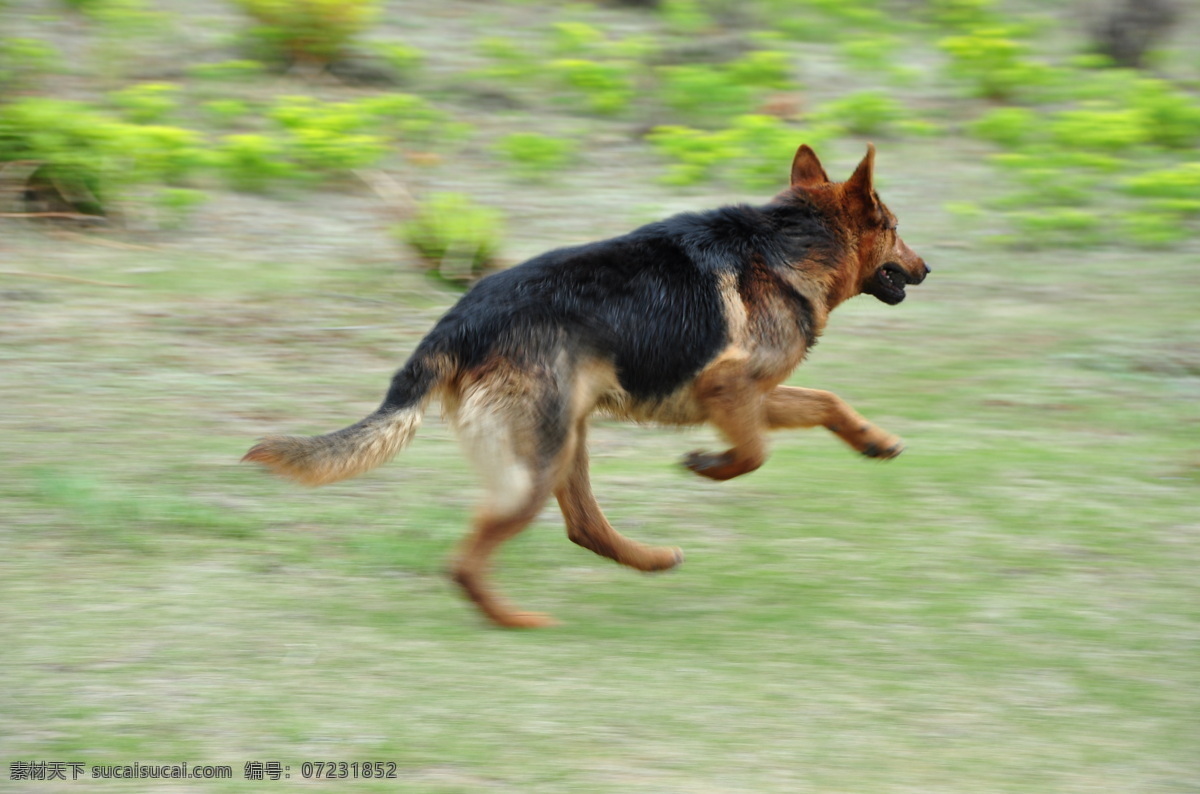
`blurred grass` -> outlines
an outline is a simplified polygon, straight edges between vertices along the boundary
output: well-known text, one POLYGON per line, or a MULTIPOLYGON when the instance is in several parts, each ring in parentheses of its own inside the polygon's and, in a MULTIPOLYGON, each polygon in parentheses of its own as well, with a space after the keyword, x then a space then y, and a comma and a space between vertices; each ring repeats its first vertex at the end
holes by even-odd
MULTIPOLYGON (((395 366, 452 294, 412 291, 412 281, 283 262, 222 281, 204 273, 223 264, 186 251, 110 253, 29 235, 19 245, 59 268, 127 281, 135 290, 49 283, 6 303, 0 602, 5 682, 0 720, 4 758, 173 759, 240 765, 246 760, 389 759, 401 765, 401 781, 357 787, 417 791, 516 790, 1186 790, 1197 764, 1183 738, 1197 726, 1196 624, 1197 361, 1192 258, 1180 253, 1144 258, 1130 276, 1121 252, 1057 264, 1030 253, 993 256, 930 246, 935 275, 896 310, 862 299, 843 308, 795 382, 834 390, 910 443, 905 456, 887 465, 861 460, 824 432, 779 435, 768 467, 726 487, 699 481, 675 467, 677 453, 712 442, 705 434, 599 423, 593 438, 596 492, 620 530, 645 541, 683 544, 689 562, 667 577, 636 576, 567 543, 553 510, 502 552, 497 577, 516 602, 560 616, 563 628, 526 635, 486 628, 441 574, 471 510, 473 480, 436 415, 396 464, 354 482, 307 492, 234 465, 255 434, 330 430, 369 410, 395 366)), ((918 246, 929 217, 892 200, 918 246)))
MULTIPOLYGON (((941 205, 1001 197, 978 142, 949 137, 880 141, 879 190, 935 273, 896 309, 862 298, 841 308, 793 383, 832 390, 909 443, 904 456, 885 465, 859 458, 822 430, 778 435, 766 467, 724 486, 699 480, 676 466, 681 452, 717 443, 706 430, 671 431, 597 422, 592 439, 595 492, 617 529, 642 541, 683 545, 688 562, 668 576, 640 576, 569 544, 553 508, 501 552, 496 578, 517 604, 554 613, 565 625, 538 633, 504 633, 485 626, 442 574, 478 492, 449 432, 432 410, 415 443, 391 467, 320 491, 305 491, 235 464, 254 437, 269 432, 326 432, 361 417, 377 403, 391 373, 455 296, 428 281, 387 236, 391 219, 369 198, 336 191, 278 199, 213 192, 189 229, 75 234, 8 223, 0 232, 3 267, 126 284, 128 289, 0 275, 0 759, 229 764, 275 760, 291 763, 294 786, 302 760, 384 760, 399 764, 399 781, 309 784, 313 789, 411 791, 1194 792, 1200 687, 1196 658, 1200 549, 1200 325, 1195 240, 1153 253, 1111 239, 1097 248, 995 251, 982 244, 994 219, 950 220, 941 205)), ((652 160, 600 130, 591 155, 548 184, 507 181, 465 154, 428 181, 504 202, 515 253, 617 233, 648 217, 762 195, 666 191, 652 160)), ((819 148, 832 175, 844 176, 861 155, 862 142, 836 139, 819 148)), ((203 788, 238 792, 273 784, 236 781, 203 788)), ((126 783, 88 781, 88 790, 127 791, 126 783)), ((180 787, 143 780, 137 790, 174 792, 180 787)))

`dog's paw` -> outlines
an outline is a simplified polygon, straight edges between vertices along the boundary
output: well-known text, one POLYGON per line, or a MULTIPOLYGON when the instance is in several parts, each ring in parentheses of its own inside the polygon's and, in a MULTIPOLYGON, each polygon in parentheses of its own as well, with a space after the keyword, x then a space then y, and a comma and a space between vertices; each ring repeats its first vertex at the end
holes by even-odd
POLYGON ((899 438, 891 436, 879 441, 869 441, 861 451, 864 456, 875 459, 886 460, 897 457, 904 449, 904 444, 899 438))
POLYGON ((735 449, 720 453, 707 453, 699 451, 694 451, 687 454, 683 461, 683 465, 697 474, 713 480, 722 481, 731 479, 753 471, 760 467, 764 461, 764 457, 739 457, 735 449))
POLYGON ((523 629, 549 628, 559 625, 558 621, 546 614, 533 612, 511 612, 493 617, 495 622, 504 628, 523 629))
POLYGON ((687 453, 681 463, 688 469, 701 476, 716 480, 729 479, 728 475, 723 476, 733 462, 733 458, 728 452, 722 453, 707 453, 699 450, 687 453))
POLYGON ((654 563, 646 568, 647 572, 660 572, 670 570, 676 568, 684 562, 684 554, 681 548, 677 547, 660 547, 655 550, 657 558, 654 563))

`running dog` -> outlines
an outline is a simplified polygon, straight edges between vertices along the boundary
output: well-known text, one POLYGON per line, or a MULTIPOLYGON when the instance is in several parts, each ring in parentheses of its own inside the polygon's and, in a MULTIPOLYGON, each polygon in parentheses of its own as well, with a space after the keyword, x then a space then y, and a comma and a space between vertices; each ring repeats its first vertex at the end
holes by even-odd
POLYGON ((453 578, 488 618, 504 627, 538 627, 554 622, 546 615, 516 611, 488 587, 488 560, 500 544, 525 528, 552 494, 561 507, 570 541, 642 572, 676 567, 684 559, 679 548, 647 546, 614 531, 592 495, 585 438, 592 413, 670 425, 712 424, 731 444, 724 452, 690 452, 682 463, 698 475, 721 481, 752 472, 766 461, 766 430, 824 426, 865 456, 888 459, 902 452, 900 439, 872 425, 833 393, 781 385, 820 336, 832 308, 863 292, 894 306, 930 272, 924 261, 897 235, 897 220, 873 189, 874 146, 845 183, 832 182, 812 149, 802 144, 794 157, 789 187, 762 206, 739 205, 671 217, 608 240, 554 250, 481 280, 438 322, 395 376, 378 410, 343 430, 315 437, 276 436, 262 439, 243 458, 310 486, 353 477, 386 462, 410 442, 431 399, 437 397, 486 484, 486 497, 452 566, 453 578))

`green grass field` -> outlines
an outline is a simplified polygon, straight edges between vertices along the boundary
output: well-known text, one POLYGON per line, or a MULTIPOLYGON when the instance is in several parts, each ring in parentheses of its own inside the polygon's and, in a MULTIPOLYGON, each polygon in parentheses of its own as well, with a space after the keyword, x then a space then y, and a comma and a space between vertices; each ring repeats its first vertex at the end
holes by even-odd
MULTIPOLYGON (((553 613, 561 627, 512 633, 487 626, 444 576, 445 562, 464 531, 479 489, 435 407, 415 441, 394 463, 356 480, 308 491, 237 463, 257 435, 327 432, 364 416, 380 399, 391 373, 457 295, 420 274, 370 190, 345 184, 286 197, 249 197, 217 189, 182 229, 73 231, 0 219, 0 754, 2 789, 18 791, 367 790, 427 792, 1200 792, 1200 331, 1198 246, 1012 250, 985 245, 983 226, 950 216, 943 207, 997 189, 980 167, 981 144, 951 137, 878 140, 880 193, 934 273, 897 308, 862 297, 836 311, 824 338, 790 382, 834 391, 908 444, 903 456, 886 464, 860 458, 823 430, 777 435, 766 467, 725 485, 698 479, 677 464, 684 451, 718 443, 707 429, 667 430, 597 421, 591 438, 595 492, 617 530, 641 541, 682 545, 688 561, 667 575, 641 576, 570 544, 553 508, 500 553, 496 582, 521 607, 553 613), (232 782, 9 782, 15 761, 231 764, 232 782), (393 761, 397 780, 304 781, 303 761, 393 761), (289 764, 288 782, 242 780, 248 761, 289 764)), ((661 185, 653 155, 614 136, 621 121, 602 120, 586 136, 585 155, 552 183, 530 183, 479 168, 478 150, 454 158, 426 181, 474 191, 507 211, 509 257, 620 232, 655 216, 771 195, 711 185, 680 191, 661 185)), ((845 136, 818 149, 836 179, 848 175, 866 139, 845 136)), ((527 123, 529 116, 479 117, 482 137, 527 123)))

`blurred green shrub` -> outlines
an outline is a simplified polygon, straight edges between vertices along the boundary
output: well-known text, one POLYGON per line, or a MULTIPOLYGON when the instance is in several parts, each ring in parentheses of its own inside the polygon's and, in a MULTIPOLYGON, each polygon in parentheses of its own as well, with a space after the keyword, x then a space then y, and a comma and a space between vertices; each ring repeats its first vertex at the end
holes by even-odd
POLYGON ((698 64, 679 65, 663 67, 657 72, 661 82, 660 96, 663 103, 680 117, 693 122, 702 121, 723 121, 735 115, 747 113, 752 109, 755 95, 750 86, 737 82, 728 71, 713 66, 698 64))
POLYGON ((994 23, 996 19, 995 0, 926 0, 925 11, 931 21, 940 26, 956 30, 968 30, 994 23))
POLYGON ((483 76, 510 83, 519 83, 537 78, 543 71, 543 66, 529 46, 518 42, 514 39, 500 36, 491 36, 480 39, 476 44, 481 54, 493 62, 481 72, 483 76))
POLYGON ((1161 79, 1142 79, 1137 81, 1130 99, 1132 106, 1142 115, 1147 137, 1152 143, 1169 148, 1184 149, 1193 149, 1200 144, 1200 104, 1194 95, 1180 90, 1161 79))
POLYGON ((581 99, 581 103, 588 111, 602 115, 613 115, 622 112, 634 97, 635 89, 633 77, 634 67, 632 62, 616 60, 593 60, 574 58, 552 60, 548 66, 550 73, 556 77, 562 85, 572 90, 573 94, 581 99))
POLYGON ((1039 116, 1030 109, 1018 107, 1002 107, 991 110, 978 119, 968 124, 968 130, 977 137, 1010 149, 1019 148, 1032 140, 1038 131, 1039 116))
POLYGON ((1025 210, 1043 208, 1081 207, 1094 203, 1101 194, 1097 189, 1100 182, 1099 175, 1087 172, 1048 168, 1027 168, 1016 173, 1014 179, 1018 188, 992 200, 990 205, 1011 214, 1018 214, 1025 210))
POLYGON ((1200 160, 1180 164, 1176 167, 1151 171, 1125 180, 1121 185, 1129 195, 1158 201, 1161 207, 1180 212, 1200 213, 1200 160))
POLYGON ((684 121, 709 124, 726 121, 732 117, 749 113, 762 101, 769 90, 788 90, 796 88, 790 56, 780 50, 757 50, 723 64, 684 64, 660 67, 656 72, 659 82, 659 96, 662 103, 684 121))
POLYGON ((235 4, 255 22, 249 32, 252 39, 262 47, 264 54, 287 63, 306 62, 327 63, 343 55, 352 39, 370 25, 375 15, 375 0, 232 0, 235 4))
MULTIPOLYGON (((791 161, 795 154, 799 136, 797 130, 775 117, 755 114, 735 118, 732 125, 724 134, 736 153, 730 165, 729 173, 734 183, 749 190, 780 189, 786 186, 791 161)), ((819 139, 825 136, 828 132, 814 133, 810 131, 803 139, 810 144, 819 144, 819 139)))
POLYGON ((158 228, 178 228, 184 225, 198 207, 208 199, 208 195, 203 191, 191 188, 171 187, 165 187, 155 192, 152 199, 153 205, 156 211, 158 228))
POLYGON ((54 47, 38 39, 15 37, 0 38, 0 90, 11 90, 30 85, 35 79, 49 70, 60 56, 54 47))
POLYGON ((122 110, 125 117, 131 121, 138 123, 155 123, 163 121, 179 107, 178 95, 180 90, 179 86, 171 83, 140 83, 109 94, 109 100, 117 107, 122 110))
POLYGON ((1142 206, 1123 217, 1128 234, 1143 245, 1158 247, 1174 245, 1195 236, 1192 222, 1200 216, 1200 160, 1178 164, 1175 168, 1158 169, 1124 180, 1122 187, 1125 192, 1143 202, 1142 206))
POLYGON ((1114 109, 1099 104, 1088 107, 1066 110, 1056 113, 1050 122, 1050 136, 1056 144, 1067 149, 1074 148, 1107 152, 1118 152, 1150 141, 1150 136, 1143 114, 1133 108, 1114 109))
POLYGON ((848 133, 863 135, 879 134, 885 132, 903 118, 905 114, 903 106, 888 93, 868 90, 848 94, 838 99, 828 102, 813 114, 813 120, 831 125, 848 133))
MULTIPOLYGON (((888 29, 893 30, 905 25, 904 16, 899 14, 887 14, 878 0, 764 0, 757 3, 759 19, 773 30, 794 39, 826 43, 837 40, 851 31, 860 34, 888 29)), ((745 4, 738 4, 738 10, 745 14, 745 4)))
POLYGON ((851 67, 865 71, 879 71, 884 69, 891 63, 891 54, 897 47, 899 40, 892 36, 862 36, 846 39, 838 43, 839 52, 844 59, 851 67))
POLYGON ((951 75, 968 83, 975 95, 988 99, 1003 100, 1012 99, 1020 90, 1044 86, 1055 78, 1055 72, 1048 66, 1029 60, 1030 45, 1017 39, 1021 31, 1011 26, 997 25, 973 28, 966 34, 943 38, 938 45, 949 57, 948 69, 951 75))
POLYGON ((152 182, 178 185, 206 166, 211 161, 199 133, 184 128, 162 125, 118 125, 112 129, 115 134, 112 147, 128 180, 133 183, 152 182))
POLYGON ((725 64, 724 69, 732 83, 746 87, 779 90, 786 90, 796 87, 792 76, 793 68, 791 56, 786 52, 775 50, 754 50, 725 64))
POLYGON ((236 189, 254 192, 265 191, 278 181, 295 175, 295 169, 289 160, 287 150, 281 142, 269 136, 260 134, 238 134, 226 136, 222 139, 216 155, 216 166, 229 184, 236 189))
POLYGON ((1123 213, 1120 217, 1122 233, 1136 243, 1148 247, 1158 248, 1174 246, 1196 235, 1186 224, 1182 213, 1176 213, 1160 210, 1140 210, 1123 213))
POLYGON ((414 218, 399 227, 398 232, 401 238, 416 251, 432 275, 448 283, 463 286, 477 279, 494 265, 502 234, 502 221, 499 211, 476 204, 469 196, 457 193, 436 193, 421 202, 414 218))
POLYGON ((1008 240, 1014 246, 1024 248, 1094 246, 1104 241, 1106 225, 1101 214, 1093 211, 1071 207, 1043 207, 1038 209, 1015 211, 1009 214, 1009 220, 1016 226, 1017 236, 1008 240))
POLYGON ((42 163, 45 175, 71 189, 91 193, 104 207, 133 185, 148 183, 179 184, 208 163, 207 153, 197 133, 177 127, 132 124, 115 119, 82 102, 30 97, 3 106, 0 116, 0 161, 27 160, 42 163))
POLYGON ((362 114, 363 128, 373 126, 380 134, 410 143, 429 145, 454 143, 465 137, 472 130, 469 125, 453 121, 447 114, 436 108, 420 96, 403 93, 389 93, 363 98, 352 104, 353 111, 362 114))
POLYGON ((395 140, 426 144, 456 140, 463 136, 465 127, 450 121, 447 116, 420 97, 399 93, 391 93, 345 102, 322 102, 306 96, 282 96, 266 114, 286 131, 283 138, 292 158, 301 170, 311 170, 332 175, 371 165, 383 157, 395 140))
POLYGON ((425 59, 425 53, 419 48, 401 43, 391 42, 373 44, 373 48, 378 54, 397 74, 402 80, 408 80, 415 76, 420 69, 425 59))
POLYGON ((519 176, 529 179, 541 179, 564 167, 576 151, 575 145, 568 140, 531 132, 519 132, 505 135, 496 142, 496 149, 510 164, 519 176))
POLYGON ((689 34, 695 34, 715 27, 715 21, 697 0, 662 0, 659 4, 659 13, 670 29, 676 33, 689 34))
POLYGON ((388 146, 384 136, 374 131, 377 119, 357 102, 324 103, 305 96, 283 96, 267 114, 287 131, 282 140, 289 159, 297 165, 300 172, 337 176, 375 163, 386 153, 388 146))
POLYGON ((213 63, 205 63, 197 64, 187 67, 187 72, 189 76, 204 80, 221 81, 241 81, 253 79, 262 75, 266 69, 261 61, 250 59, 235 59, 213 63))
POLYGON ((606 41, 606 34, 594 26, 585 22, 556 22, 551 26, 550 49, 552 54, 561 58, 600 54, 606 41))
POLYGON ((201 108, 212 122, 220 127, 229 127, 234 126, 247 117, 250 112, 250 105, 244 100, 229 98, 210 100, 202 103, 201 108))
POLYGON ((267 119, 275 123, 276 129, 264 132, 228 135, 223 138, 217 154, 217 165, 226 180, 237 189, 263 191, 284 178, 316 180, 342 177, 358 169, 375 165, 392 150, 397 141, 426 144, 458 140, 463 136, 465 125, 457 124, 423 99, 409 94, 390 93, 344 102, 323 102, 308 96, 288 95, 279 97, 266 112, 267 119))
POLYGON ((725 177, 747 189, 782 187, 786 178, 788 165, 795 152, 798 139, 815 145, 833 133, 830 129, 811 128, 803 134, 775 117, 749 114, 735 118, 729 127, 716 131, 707 131, 679 125, 668 125, 655 128, 647 138, 652 146, 671 162, 663 182, 675 185, 691 185, 711 179, 725 177))
POLYGON ((713 177, 718 167, 736 157, 737 150, 726 136, 681 125, 665 125, 654 128, 648 136, 648 141, 662 155, 672 161, 663 181, 668 184, 680 186, 695 184, 713 177))

